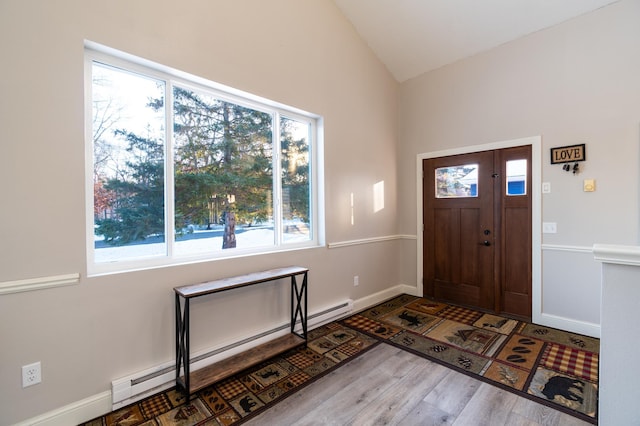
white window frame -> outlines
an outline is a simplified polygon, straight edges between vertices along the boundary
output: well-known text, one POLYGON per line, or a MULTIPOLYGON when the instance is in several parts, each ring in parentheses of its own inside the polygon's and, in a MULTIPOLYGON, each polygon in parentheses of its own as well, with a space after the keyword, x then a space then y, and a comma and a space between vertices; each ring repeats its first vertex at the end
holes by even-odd
POLYGON ((231 258, 319 247, 325 245, 324 232, 323 144, 323 120, 320 116, 239 90, 165 66, 92 42, 85 41, 85 146, 86 237, 87 275, 93 276, 231 258), (218 98, 273 115, 274 150, 273 155, 274 228, 275 240, 273 246, 254 248, 238 248, 188 256, 173 256, 174 214, 174 166, 172 149, 173 133, 173 117, 170 111, 173 100, 172 85, 177 84, 181 87, 211 92, 218 98), (168 255, 113 262, 95 262, 93 163, 94 150, 92 137, 93 115, 92 88, 92 66, 94 61, 151 77, 166 82, 165 106, 166 128, 165 153, 165 238, 168 255), (293 243, 284 243, 282 239, 281 166, 280 146, 279 121, 281 115, 310 125, 309 158, 311 237, 308 241, 293 243))

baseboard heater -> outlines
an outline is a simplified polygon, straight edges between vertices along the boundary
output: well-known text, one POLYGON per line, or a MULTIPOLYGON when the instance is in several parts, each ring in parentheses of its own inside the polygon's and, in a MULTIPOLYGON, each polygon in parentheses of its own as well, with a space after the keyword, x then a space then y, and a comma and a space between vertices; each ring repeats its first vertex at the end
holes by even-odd
MULTIPOLYGON (((173 360, 152 368, 112 381, 112 398, 113 410, 118 409, 175 385, 175 360, 173 360)), ((277 337, 287 334, 290 330, 290 323, 282 325, 219 348, 202 351, 194 354, 191 359, 191 368, 192 372, 239 353, 277 337)), ((353 300, 349 299, 343 302, 317 312, 308 315, 308 329, 312 329, 345 316, 353 311, 353 300)))

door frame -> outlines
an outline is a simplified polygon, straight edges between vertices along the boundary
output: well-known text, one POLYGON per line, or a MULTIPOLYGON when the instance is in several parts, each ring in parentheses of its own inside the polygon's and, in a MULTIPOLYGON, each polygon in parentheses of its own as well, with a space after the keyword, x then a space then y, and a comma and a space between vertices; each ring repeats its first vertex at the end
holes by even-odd
POLYGON ((531 285, 532 297, 532 322, 540 323, 542 312, 542 284, 541 280, 542 272, 541 228, 542 214, 541 205, 542 157, 541 153, 542 141, 542 136, 529 137, 484 144, 468 146, 424 153, 419 153, 416 158, 417 227, 417 294, 421 296, 424 290, 423 281, 423 190, 422 165, 424 159, 434 158, 483 151, 496 150, 521 146, 530 145, 532 154, 531 164, 532 204, 532 220, 531 224, 532 246, 532 281, 531 285))

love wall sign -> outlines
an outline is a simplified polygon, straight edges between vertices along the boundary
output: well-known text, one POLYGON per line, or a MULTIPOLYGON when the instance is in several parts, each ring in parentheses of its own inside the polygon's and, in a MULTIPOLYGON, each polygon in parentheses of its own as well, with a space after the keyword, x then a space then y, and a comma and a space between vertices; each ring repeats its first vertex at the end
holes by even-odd
POLYGON ((551 148, 551 164, 586 161, 585 144, 581 144, 579 145, 567 146, 563 147, 551 148))

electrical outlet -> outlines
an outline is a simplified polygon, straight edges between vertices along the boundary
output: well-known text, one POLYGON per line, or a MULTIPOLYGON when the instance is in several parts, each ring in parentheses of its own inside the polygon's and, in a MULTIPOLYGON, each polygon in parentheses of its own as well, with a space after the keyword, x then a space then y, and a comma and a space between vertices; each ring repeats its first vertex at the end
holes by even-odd
POLYGON ((359 284, 359 276, 354 276, 353 281, 354 286, 358 286, 359 284))
POLYGON ((23 388, 37 384, 42 381, 41 372, 41 363, 37 362, 28 365, 22 366, 22 382, 23 388))

